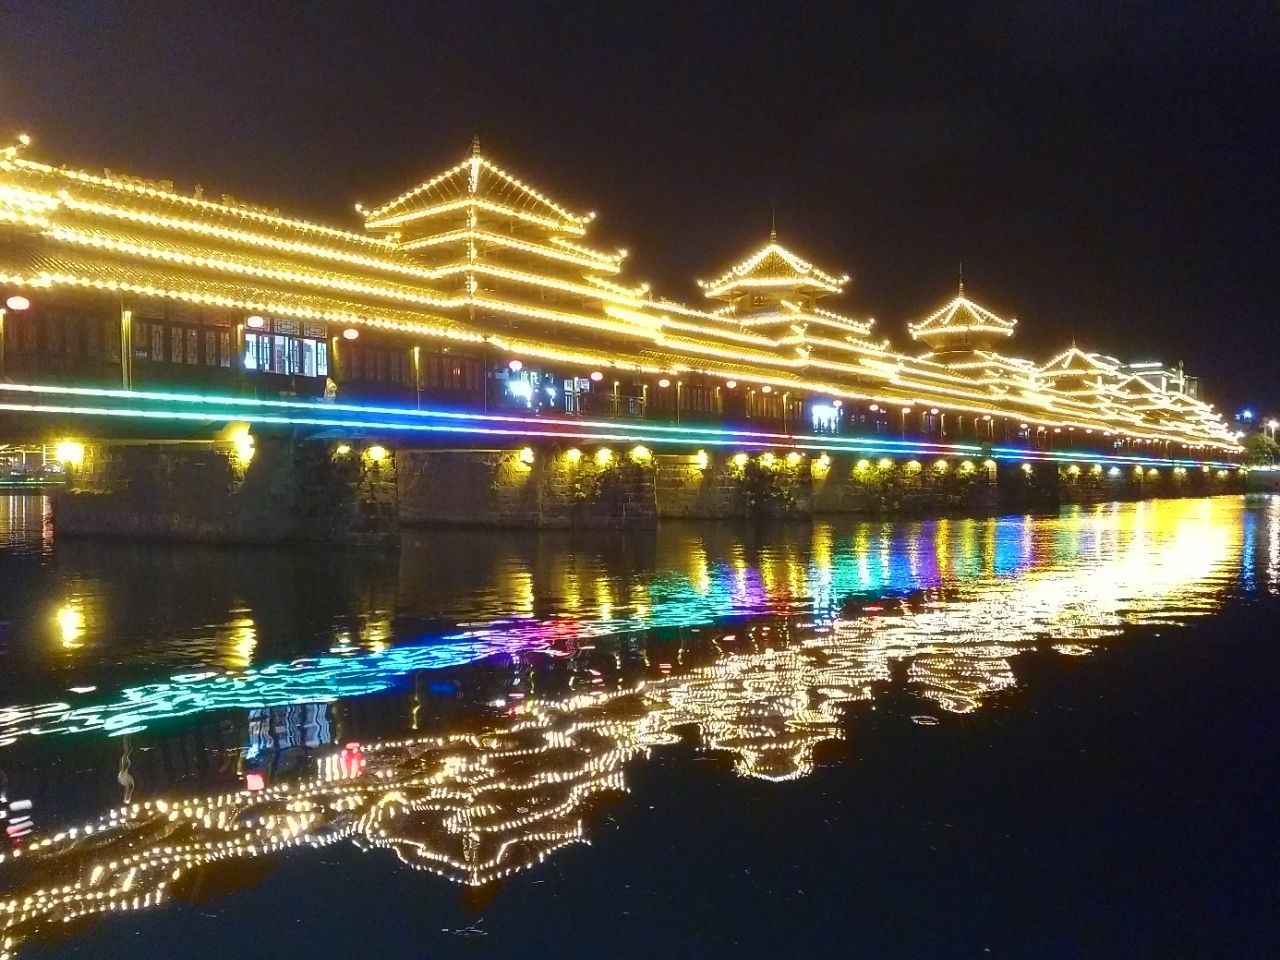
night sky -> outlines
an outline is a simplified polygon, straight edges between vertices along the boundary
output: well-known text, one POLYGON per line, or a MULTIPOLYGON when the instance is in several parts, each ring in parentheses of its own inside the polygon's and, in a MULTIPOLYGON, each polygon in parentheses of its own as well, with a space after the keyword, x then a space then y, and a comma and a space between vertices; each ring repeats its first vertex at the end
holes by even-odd
POLYGON ((907 348, 906 326, 953 296, 960 261, 971 297, 1022 324, 1008 351, 1044 359, 1071 342, 1129 359, 1181 360, 1203 377, 1208 398, 1231 410, 1246 401, 1280 413, 1280 202, 1280 7, 1274 4, 1118 4, 1114 2, 923 4, 685 3, 125 3, 7 0, 0 7, 0 134, 30 131, 37 159, 165 178, 338 225, 356 226, 353 202, 377 203, 462 158, 476 133, 490 158, 574 209, 599 211, 592 240, 631 250, 630 275, 677 299, 697 301, 694 278, 714 275, 766 240, 774 207, 781 242, 853 281, 835 310, 877 317, 880 332, 907 348))

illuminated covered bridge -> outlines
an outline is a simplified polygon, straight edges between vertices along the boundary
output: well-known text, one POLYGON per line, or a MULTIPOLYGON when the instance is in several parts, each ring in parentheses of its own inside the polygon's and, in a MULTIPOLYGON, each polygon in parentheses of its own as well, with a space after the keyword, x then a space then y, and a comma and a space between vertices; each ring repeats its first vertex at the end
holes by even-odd
POLYGON ((63 458, 79 461, 76 484, 103 494, 135 486, 139 455, 119 449, 166 442, 170 466, 206 447, 230 454, 231 485, 250 483, 252 453, 287 443, 294 462, 340 464, 363 483, 372 469, 399 473, 399 499, 412 473, 422 511, 398 509, 404 518, 585 523, 605 487, 616 495, 595 519, 625 523, 664 512, 691 515, 890 508, 934 499, 971 497, 963 489, 1007 473, 1025 492, 1062 496, 1062 484, 1087 486, 1081 498, 1162 492, 1203 492, 1234 482, 1235 437, 1183 379, 1072 348, 1042 366, 997 352, 1016 325, 973 302, 964 293, 909 329, 925 352, 908 356, 873 335, 873 323, 829 308, 848 282, 796 255, 772 236, 761 249, 703 286, 709 307, 680 305, 623 276, 624 251, 599 250, 586 239, 594 215, 575 213, 496 166, 475 145, 462 162, 381 205, 360 209, 363 231, 333 229, 234 200, 178 193, 170 183, 56 167, 29 159, 25 140, 0 156, 0 442, 63 440, 63 458), (477 504, 472 489, 481 478, 495 499, 477 504), (661 493, 673 484, 681 489, 664 511, 661 493))

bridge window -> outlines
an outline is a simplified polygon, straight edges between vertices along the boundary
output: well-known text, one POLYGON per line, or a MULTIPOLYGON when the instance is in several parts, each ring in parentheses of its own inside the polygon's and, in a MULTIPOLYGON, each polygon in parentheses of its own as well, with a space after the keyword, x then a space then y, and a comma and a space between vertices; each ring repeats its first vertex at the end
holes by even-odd
POLYGON ((839 432, 840 410, 832 404, 828 403, 816 403, 811 406, 811 414, 812 426, 815 433, 829 433, 833 434, 839 432))
POLYGON ((328 346, 326 342, 307 338, 278 334, 245 333, 245 370, 286 375, 317 377, 329 376, 328 346))
POLYGON ((424 387, 431 389, 440 389, 473 392, 479 392, 483 387, 483 370, 479 360, 454 354, 433 353, 424 355, 424 387))

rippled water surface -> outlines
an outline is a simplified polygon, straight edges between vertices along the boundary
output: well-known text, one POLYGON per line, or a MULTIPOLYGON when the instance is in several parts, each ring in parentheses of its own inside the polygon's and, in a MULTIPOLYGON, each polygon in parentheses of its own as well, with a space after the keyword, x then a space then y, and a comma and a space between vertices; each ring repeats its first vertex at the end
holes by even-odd
POLYGON ((398 551, 244 549, 59 541, 40 497, 0 499, 0 957, 791 957, 1233 957, 1273 955, 1280 890, 1280 599, 1280 498, 1167 501, 1070 509, 1057 516, 915 522, 838 521, 789 526, 668 525, 640 536, 456 531, 411 533, 398 551))

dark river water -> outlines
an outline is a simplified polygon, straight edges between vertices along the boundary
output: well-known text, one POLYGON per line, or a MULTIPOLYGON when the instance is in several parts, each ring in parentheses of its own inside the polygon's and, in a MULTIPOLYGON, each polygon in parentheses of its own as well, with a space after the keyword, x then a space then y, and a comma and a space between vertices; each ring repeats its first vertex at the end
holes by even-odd
POLYGON ((410 533, 399 550, 228 549, 58 540, 40 497, 0 497, 0 959, 83 957, 180 958, 625 958, 1277 957, 1280 929, 1280 498, 1224 498, 1073 508, 1055 516, 913 522, 832 521, 770 527, 671 524, 641 535, 443 531, 410 533))

